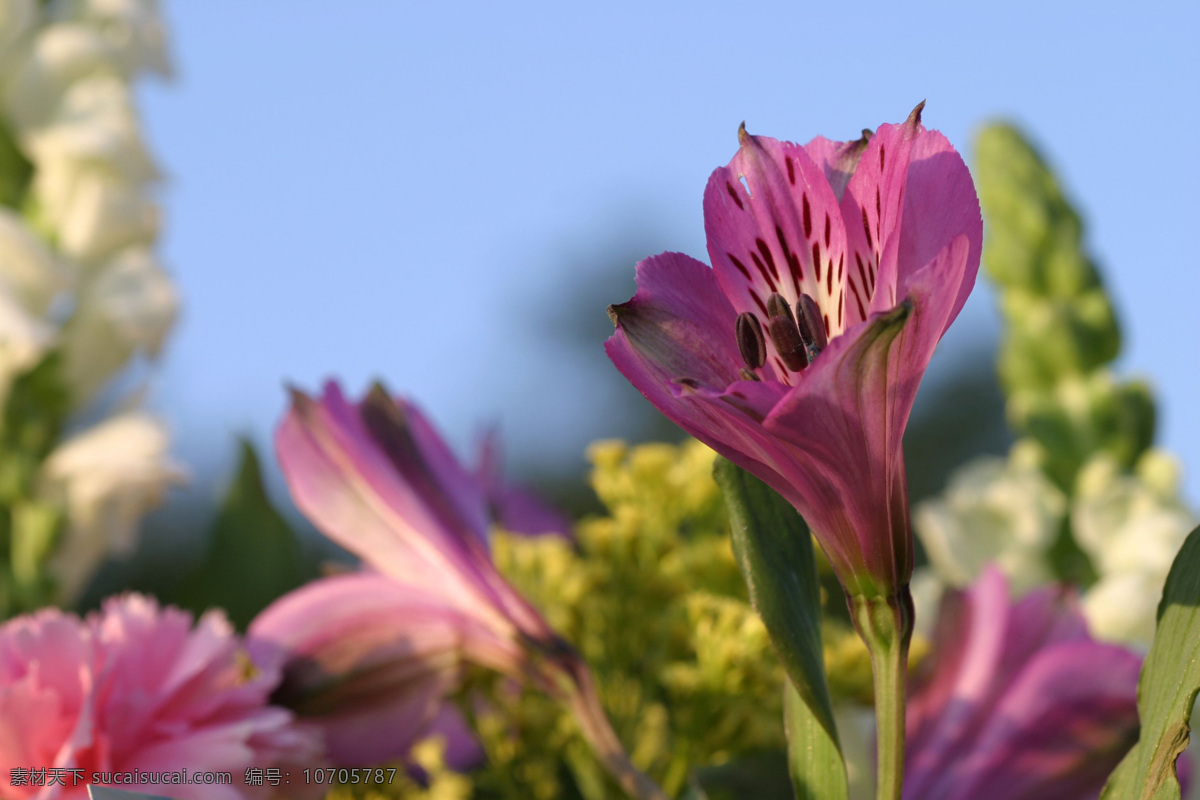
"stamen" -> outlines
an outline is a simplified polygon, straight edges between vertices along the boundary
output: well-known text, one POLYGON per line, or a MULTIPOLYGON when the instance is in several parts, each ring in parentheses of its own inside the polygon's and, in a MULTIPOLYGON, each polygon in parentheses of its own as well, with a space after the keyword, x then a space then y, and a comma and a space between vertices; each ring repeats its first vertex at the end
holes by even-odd
POLYGON ((761 379, 758 375, 746 368, 742 368, 740 371, 740 376, 742 380, 751 381, 761 381, 761 379))
POLYGON ((785 316, 789 319, 793 319, 792 310, 786 299, 778 293, 774 293, 769 296, 767 303, 767 312, 769 317, 785 316))
POLYGON ((771 316, 768 322, 768 331, 777 351, 785 366, 791 371, 798 372, 806 368, 809 362, 806 353, 806 349, 786 299, 777 293, 768 298, 767 308, 771 316))
POLYGON ((797 319, 799 334, 804 344, 808 360, 810 364, 828 344, 827 336, 820 309, 812 297, 806 294, 802 294, 797 306, 797 319))
POLYGON ((738 317, 736 323, 736 335, 741 356, 747 367, 751 370, 761 368, 764 364, 767 356, 764 337, 760 322, 754 314, 749 312, 743 312, 738 317))

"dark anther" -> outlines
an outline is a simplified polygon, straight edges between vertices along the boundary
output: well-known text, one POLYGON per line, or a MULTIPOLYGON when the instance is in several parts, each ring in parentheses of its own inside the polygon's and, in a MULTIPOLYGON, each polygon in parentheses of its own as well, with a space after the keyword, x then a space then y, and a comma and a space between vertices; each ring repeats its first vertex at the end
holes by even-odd
POLYGON ((783 316, 790 320, 794 320, 791 308, 786 299, 780 293, 773 293, 768 297, 767 304, 767 310, 769 317, 783 316))
POLYGON ((751 381, 761 381, 758 375, 751 371, 743 367, 740 371, 740 376, 742 380, 751 381))
POLYGON ((767 306, 770 317, 768 321, 768 331, 777 352, 787 368, 792 371, 802 371, 808 364, 806 349, 790 307, 785 298, 775 292, 768 300, 767 306))
POLYGON ((743 312, 738 317, 736 323, 736 334, 739 349, 744 362, 750 370, 761 368, 766 360, 766 348, 764 336, 760 322, 755 315, 749 312, 743 312))
POLYGON ((819 307, 810 295, 802 294, 797 306, 797 319, 799 334, 805 346, 809 363, 828 345, 827 336, 819 307))

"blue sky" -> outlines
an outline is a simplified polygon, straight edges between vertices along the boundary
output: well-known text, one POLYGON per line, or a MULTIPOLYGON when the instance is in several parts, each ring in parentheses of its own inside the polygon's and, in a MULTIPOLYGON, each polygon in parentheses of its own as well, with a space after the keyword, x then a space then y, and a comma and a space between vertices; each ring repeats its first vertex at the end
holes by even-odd
MULTIPOLYGON (((355 392, 375 376, 420 401, 462 447, 481 423, 500 423, 514 461, 575 465, 587 440, 623 432, 610 410, 628 391, 595 353, 588 363, 568 343, 571 318, 629 298, 634 258, 670 249, 704 257, 701 193, 710 171, 734 155, 738 122, 755 132, 788 139, 853 138, 861 128, 902 119, 921 98, 929 101, 923 119, 966 152, 976 127, 995 117, 1015 121, 1035 138, 1086 215, 1088 247, 1101 264, 1126 332, 1120 371, 1149 375, 1161 400, 1160 440, 1185 459, 1190 496, 1200 500, 1200 313, 1200 268, 1194 246, 1200 177, 1196 147, 1200 5, 1184 4, 942 3, 901 10, 899 3, 631 3, 285 2, 167 2, 179 76, 173 83, 147 85, 141 93, 149 134, 167 172, 164 255, 181 288, 185 308, 156 381, 154 402, 177 432, 179 454, 203 477, 231 455, 233 434, 248 431, 262 443, 284 407, 284 381, 314 389, 325 376, 339 376, 355 392), (571 301, 615 271, 628 278, 587 312, 571 301)), ((931 379, 942 380, 971 342, 995 333, 993 297, 980 290, 944 343, 931 379)))

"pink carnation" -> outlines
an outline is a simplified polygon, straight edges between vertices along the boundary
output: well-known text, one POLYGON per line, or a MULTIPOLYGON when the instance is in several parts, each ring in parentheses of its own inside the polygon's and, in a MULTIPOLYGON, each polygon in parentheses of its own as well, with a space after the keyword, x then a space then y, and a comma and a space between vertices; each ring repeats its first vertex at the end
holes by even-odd
POLYGON ((144 782, 126 788, 167 794, 180 799, 240 800, 255 790, 245 785, 246 769, 309 761, 319 754, 319 741, 311 731, 295 726, 291 712, 269 704, 269 696, 280 680, 279 664, 251 660, 221 612, 206 612, 194 627, 192 615, 175 608, 160 608, 153 599, 132 594, 108 600, 102 609, 83 620, 52 608, 12 620, 0 627, 0 784, 4 798, 83 800, 95 773, 142 772, 230 772, 230 785, 170 784, 144 782), (66 785, 35 785, 22 779, 23 770, 61 769, 66 785), (74 775, 83 775, 78 785, 72 786, 74 775))

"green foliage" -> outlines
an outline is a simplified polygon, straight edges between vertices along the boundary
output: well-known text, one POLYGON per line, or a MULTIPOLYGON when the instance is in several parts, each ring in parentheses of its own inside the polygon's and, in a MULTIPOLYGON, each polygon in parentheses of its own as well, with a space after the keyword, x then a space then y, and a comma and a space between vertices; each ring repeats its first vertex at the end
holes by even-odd
POLYGON ((33 166, 20 149, 10 128, 4 121, 0 120, 0 205, 13 209, 20 209, 26 196, 33 171, 33 166))
POLYGON ((1118 354, 1121 337, 1113 309, 1103 289, 1097 269, 1082 247, 1082 226, 1078 215, 1064 195, 1047 165, 1018 131, 1003 124, 986 127, 977 137, 975 177, 987 226, 984 259, 985 270, 998 288, 1005 327, 999 365, 1002 383, 1008 395, 1008 416, 1014 428, 1038 446, 1045 473, 1069 494, 1080 468, 1093 456, 1103 453, 1116 457, 1124 468, 1131 468, 1153 439, 1155 423, 1154 404, 1148 388, 1137 382, 1116 382, 1105 368, 1118 354))
POLYGON ((1187 746, 1190 736, 1190 718, 1200 685, 1200 527, 1189 536, 1172 565, 1158 610, 1158 627, 1139 680, 1138 703, 1141 732, 1139 742, 1126 756, 1113 774, 1102 795, 1102 800, 1179 800, 1181 792, 1175 769, 1176 758, 1187 746))
POLYGON ((44 569, 62 530, 61 513, 36 499, 36 482, 42 463, 58 441, 70 406, 69 392, 61 380, 59 355, 53 352, 12 382, 0 416, 0 620, 49 604, 55 587, 44 569))
POLYGON ((199 567, 185 579, 174 602, 198 613, 210 607, 222 607, 236 627, 244 630, 253 617, 277 597, 299 586, 313 576, 305 564, 299 541, 289 525, 272 505, 263 485, 258 457, 249 441, 242 441, 240 466, 213 526, 207 556, 199 567))
POLYGON ((51 352, 36 365, 13 381, 3 405, 3 413, 0 417, 0 504, 11 505, 31 496, 41 464, 59 440, 63 424, 70 411, 70 394, 61 377, 61 358, 57 352, 51 352))
POLYGON ((730 518, 733 546, 754 607, 763 620, 791 681, 785 690, 785 715, 791 776, 798 800, 844 800, 848 793, 846 769, 841 754, 825 672, 821 631, 822 609, 814 550, 808 528, 795 510, 763 482, 723 458, 717 462, 714 477, 722 490, 730 518))

